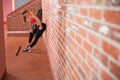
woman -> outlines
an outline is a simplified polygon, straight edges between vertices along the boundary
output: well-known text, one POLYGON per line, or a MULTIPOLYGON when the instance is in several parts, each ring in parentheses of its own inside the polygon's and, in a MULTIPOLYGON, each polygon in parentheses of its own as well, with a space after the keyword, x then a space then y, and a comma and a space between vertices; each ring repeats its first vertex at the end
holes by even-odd
MULTIPOLYGON (((24 20, 26 23, 26 17, 28 19, 29 23, 29 27, 30 31, 29 40, 27 45, 23 51, 24 52, 31 52, 31 48, 37 43, 40 37, 40 35, 41 37, 46 28, 46 24, 45 24, 41 22, 42 17, 42 13, 41 16, 38 17, 40 18, 37 17, 31 12, 27 10, 24 10, 22 13, 23 17, 24 15, 24 20), (33 41, 32 43, 32 40, 34 36, 35 34, 35 37, 33 41)), ((42 12, 42 8, 41 11, 42 12)))

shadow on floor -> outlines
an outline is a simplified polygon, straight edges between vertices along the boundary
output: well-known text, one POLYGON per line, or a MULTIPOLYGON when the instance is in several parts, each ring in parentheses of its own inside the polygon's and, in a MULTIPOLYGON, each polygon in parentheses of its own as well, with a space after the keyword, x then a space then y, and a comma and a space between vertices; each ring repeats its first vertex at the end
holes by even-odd
POLYGON ((2 80, 16 80, 18 78, 8 73, 6 73, 3 78, 2 80))

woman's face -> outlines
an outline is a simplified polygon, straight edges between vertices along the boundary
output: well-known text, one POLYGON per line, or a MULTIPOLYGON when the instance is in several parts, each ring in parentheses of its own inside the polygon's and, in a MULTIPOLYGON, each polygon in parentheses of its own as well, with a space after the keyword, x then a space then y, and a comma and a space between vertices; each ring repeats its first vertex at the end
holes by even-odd
POLYGON ((27 12, 27 13, 23 15, 28 18, 31 16, 28 12, 27 12))
POLYGON ((23 15, 24 21, 25 23, 31 16, 28 12, 23 15))

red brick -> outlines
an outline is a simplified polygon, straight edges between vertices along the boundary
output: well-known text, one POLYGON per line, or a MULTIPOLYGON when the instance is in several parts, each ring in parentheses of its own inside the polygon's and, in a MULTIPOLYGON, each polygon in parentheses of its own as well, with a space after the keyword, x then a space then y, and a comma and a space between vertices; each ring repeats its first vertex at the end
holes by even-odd
POLYGON ((92 47, 88 42, 84 41, 83 43, 83 47, 91 54, 92 54, 92 47))
POLYGON ((105 66, 108 67, 108 57, 107 57, 96 49, 94 51, 94 55, 96 58, 97 59, 105 66))
POLYGON ((58 10, 58 15, 61 16, 62 16, 62 11, 58 10))
POLYGON ((104 0, 94 0, 93 4, 96 5, 104 5, 104 0))
POLYGON ((99 9, 90 8, 89 11, 89 15, 91 18, 100 19, 102 18, 101 12, 103 12, 99 9))
POLYGON ((111 33, 111 39, 112 39, 120 43, 120 29, 118 29, 112 28, 111 33))
POLYGON ((66 20, 64 20, 64 24, 70 27, 72 26, 72 23, 70 21, 66 20))
POLYGON ((97 62, 90 56, 87 55, 87 61, 91 68, 96 72, 98 72, 99 68, 99 66, 97 62))
POLYGON ((59 4, 60 4, 64 3, 64 0, 59 0, 59 4))
POLYGON ((70 36, 73 38, 75 38, 75 31, 74 33, 71 29, 70 32, 70 36))
POLYGON ((105 24, 102 24, 97 22, 93 22, 92 25, 92 29, 97 32, 108 37, 112 36, 111 35, 111 27, 105 24), (104 31, 101 32, 100 30, 105 28, 108 28, 108 32, 104 33, 106 32, 104 31))
POLYGON ((80 35, 85 38, 87 37, 87 31, 85 29, 81 28, 78 29, 80 35))
POLYGON ((89 76, 91 74, 91 70, 90 69, 86 63, 82 61, 82 65, 81 63, 82 68, 86 71, 84 72, 87 72, 87 76, 89 76))
POLYGON ((80 25, 82 25, 82 21, 83 21, 82 17, 76 16, 76 22, 80 25))
POLYGON ((88 12, 87 8, 80 8, 80 14, 86 16, 87 16, 87 12, 88 12))
POLYGON ((67 4, 75 4, 75 0, 67 0, 67 4))
POLYGON ((90 41, 91 42, 98 47, 100 47, 100 38, 91 33, 88 33, 88 38, 90 41))
POLYGON ((111 74, 107 73, 104 69, 101 69, 100 75, 102 79, 103 80, 115 80, 109 75, 111 74))
POLYGON ((82 5, 86 4, 91 5, 92 4, 92 0, 80 0, 76 1, 77 3, 75 4, 84 4, 82 5))
POLYGON ((82 67, 78 67, 79 75, 80 73, 83 79, 84 80, 85 78, 85 72, 84 74, 83 69, 80 68, 82 67))
POLYGON ((77 49, 78 47, 78 45, 74 42, 76 41, 72 41, 72 43, 71 43, 74 48, 77 49))
MULTIPOLYGON (((77 56, 74 60, 73 57, 71 57, 71 62, 72 60, 73 65, 71 63, 71 66, 75 66, 75 67, 79 65, 78 64, 76 61, 77 61, 77 56)), ((77 54, 75 53, 74 53, 75 55, 77 54)), ((78 59, 79 59, 79 58, 78 57, 78 59)), ((72 70, 73 70, 73 69, 72 68, 72 70)))
POLYGON ((86 76, 84 80, 89 80, 90 79, 89 76, 86 76))
POLYGON ((120 65, 118 65, 112 62, 110 62, 110 70, 119 80, 120 78, 120 65))
POLYGON ((105 52, 116 60, 118 61, 119 59, 120 49, 119 49, 111 44, 103 40, 102 43, 102 47, 105 52))
POLYGON ((74 50, 73 46, 69 46, 69 51, 72 53, 74 53, 74 50))
POLYGON ((80 77, 78 73, 74 73, 73 80, 80 80, 80 77))
POLYGON ((92 79, 93 80, 99 80, 97 74, 93 72, 91 73, 92 79))
POLYGON ((120 6, 120 0, 106 0, 105 4, 108 6, 120 6))
POLYGON ((76 4, 82 4, 83 2, 83 0, 80 0, 76 1, 76 4))
POLYGON ((108 22, 113 23, 119 25, 120 25, 120 17, 119 13, 120 15, 120 11, 109 10, 105 10, 104 13, 104 19, 108 22))
POLYGON ((84 18, 83 19, 83 26, 87 27, 88 28, 92 29, 92 21, 90 19, 84 18))
POLYGON ((80 36, 76 35, 76 40, 79 44, 81 47, 82 43, 82 38, 80 36))
POLYGON ((92 0, 83 0, 86 4, 91 5, 92 4, 92 0))
POLYGON ((60 8, 64 11, 66 11, 66 6, 62 5, 61 7, 63 8, 60 8))
POLYGON ((70 19, 73 21, 75 21, 75 17, 76 18, 74 14, 68 14, 70 15, 70 19))
POLYGON ((79 48, 80 55, 85 59, 86 59, 86 54, 85 50, 84 50, 81 48, 79 48))
POLYGON ((92 24, 92 28, 95 32, 99 32, 99 30, 102 25, 103 24, 101 24, 97 22, 93 22, 92 24))

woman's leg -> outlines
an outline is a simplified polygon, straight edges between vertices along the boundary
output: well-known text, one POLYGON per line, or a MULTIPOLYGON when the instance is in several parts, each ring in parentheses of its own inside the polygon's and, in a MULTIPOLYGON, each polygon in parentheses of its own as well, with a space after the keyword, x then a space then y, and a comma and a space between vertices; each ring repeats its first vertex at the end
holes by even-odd
POLYGON ((26 47, 23 51, 24 52, 31 52, 30 48, 31 48, 37 43, 40 36, 39 34, 39 30, 38 30, 35 36, 35 38, 33 42, 26 47))
POLYGON ((36 43, 37 43, 39 39, 42 35, 43 33, 46 29, 46 24, 42 23, 43 30, 42 28, 42 30, 38 29, 36 33, 34 41, 33 40, 32 44, 30 44, 31 49, 36 43))
POLYGON ((30 45, 34 36, 34 35, 35 34, 30 32, 29 34, 29 38, 28 42, 26 46, 23 50, 24 53, 30 45))
POLYGON ((30 44, 31 49, 36 43, 37 43, 39 39, 42 35, 42 33, 45 31, 41 30, 38 29, 37 33, 36 33, 34 41, 30 44))
POLYGON ((35 34, 30 32, 29 37, 29 42, 28 40, 29 44, 31 43, 34 36, 34 35, 35 34))
POLYGON ((38 29, 38 27, 36 27, 33 29, 33 33, 30 32, 29 39, 29 43, 31 43, 33 38, 36 33, 38 29))
POLYGON ((25 52, 31 52, 30 47, 31 49, 34 45, 35 47, 35 45, 38 41, 39 39, 42 35, 46 28, 46 25, 41 24, 43 25, 43 29, 42 30, 38 29, 35 35, 34 41, 28 46, 26 50, 22 51, 25 52))

